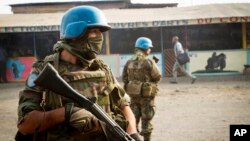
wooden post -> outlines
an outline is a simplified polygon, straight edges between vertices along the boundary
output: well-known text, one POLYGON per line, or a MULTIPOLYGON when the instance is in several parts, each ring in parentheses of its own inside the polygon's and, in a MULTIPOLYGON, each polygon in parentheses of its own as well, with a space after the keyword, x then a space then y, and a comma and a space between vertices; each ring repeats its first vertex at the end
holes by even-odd
POLYGON ((105 32, 105 39, 106 51, 106 55, 109 55, 110 53, 110 43, 109 32, 107 32, 109 31, 105 32))
POLYGON ((247 48, 247 34, 246 23, 242 23, 242 41, 243 45, 242 43, 243 49, 245 49, 247 48))
POLYGON ((33 35, 33 52, 35 57, 37 57, 37 53, 36 44, 36 36, 35 38, 36 35, 34 31, 32 37, 33 35))
POLYGON ((188 35, 187 26, 184 27, 185 37, 185 44, 184 48, 187 49, 188 49, 188 35))

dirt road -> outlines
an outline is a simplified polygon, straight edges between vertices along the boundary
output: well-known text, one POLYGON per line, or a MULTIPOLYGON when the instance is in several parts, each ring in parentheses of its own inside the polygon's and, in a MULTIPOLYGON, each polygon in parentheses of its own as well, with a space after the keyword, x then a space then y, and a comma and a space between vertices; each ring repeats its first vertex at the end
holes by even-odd
MULTIPOLYGON (((160 92, 156 99, 157 110, 153 122, 154 122, 153 141, 229 141, 229 124, 250 124, 250 77, 240 76, 238 77, 219 77, 199 78, 197 82, 192 85, 187 78, 181 78, 178 84, 170 84, 165 78, 160 84, 160 92)), ((10 83, 12 84, 0 84, 0 141, 13 141, 16 130, 18 94, 18 91, 25 85, 21 83, 16 84, 10 83)))

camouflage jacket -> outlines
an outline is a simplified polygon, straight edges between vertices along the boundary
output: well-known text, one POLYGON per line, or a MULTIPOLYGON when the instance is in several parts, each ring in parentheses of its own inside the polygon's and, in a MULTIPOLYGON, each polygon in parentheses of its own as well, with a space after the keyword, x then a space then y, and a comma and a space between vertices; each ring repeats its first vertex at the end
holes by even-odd
MULTIPOLYGON (((103 61, 99 59, 95 59, 93 62, 98 68, 94 70, 90 69, 87 67, 83 67, 70 64, 59 59, 59 53, 54 54, 46 57, 44 61, 41 61, 34 63, 31 73, 37 73, 39 74, 44 67, 46 63, 51 63, 57 70, 60 75, 76 90, 83 95, 89 98, 95 97, 97 100, 96 102, 109 114, 113 117, 116 117, 113 115, 121 114, 120 109, 129 104, 123 98, 125 91, 121 87, 112 74, 111 71, 107 65, 105 65, 103 61)), ((31 87, 26 86, 24 90, 20 91, 20 95, 18 109, 18 124, 24 120, 26 114, 31 111, 36 110, 43 111, 43 110, 47 111, 62 107, 67 103, 72 101, 66 98, 47 90, 44 91, 38 86, 30 88, 31 87), (45 106, 41 106, 42 101, 45 101, 45 106)), ((59 125, 48 130, 44 133, 39 133, 38 140, 47 141, 54 141, 59 140, 65 141, 92 140, 72 129, 63 123, 59 125)))

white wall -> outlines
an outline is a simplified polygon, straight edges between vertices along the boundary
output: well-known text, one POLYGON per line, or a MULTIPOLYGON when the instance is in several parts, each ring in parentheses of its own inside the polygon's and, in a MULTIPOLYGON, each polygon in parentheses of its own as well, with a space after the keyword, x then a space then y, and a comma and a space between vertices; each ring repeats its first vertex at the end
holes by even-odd
MULTIPOLYGON (((247 55, 248 51, 243 49, 240 49, 236 50, 216 50, 217 55, 223 52, 226 56, 226 67, 223 69, 225 70, 238 71, 242 73, 245 64, 247 64, 247 55)), ((119 55, 121 54, 114 54, 112 55, 101 55, 100 58, 104 60, 105 63, 109 65, 113 72, 114 76, 118 78, 121 77, 124 66, 127 61, 127 60, 131 58, 133 54, 119 55)), ((194 72, 198 70, 205 70, 205 66, 207 65, 207 59, 212 56, 213 50, 209 51, 189 51, 190 56, 190 63, 187 64, 187 68, 190 72, 194 72)), ((156 53, 158 54, 152 54, 148 57, 153 58, 151 57, 155 56, 160 59, 158 63, 157 64, 160 70, 162 75, 164 71, 163 69, 164 69, 163 61, 161 53, 156 53)))
POLYGON ((244 68, 244 64, 247 64, 247 50, 241 49, 237 50, 214 50, 208 51, 190 51, 189 53, 191 57, 190 63, 188 65, 189 71, 192 72, 199 70, 205 70, 205 66, 207 65, 207 59, 212 56, 213 51, 214 53, 215 51, 218 56, 220 53, 224 53, 226 56, 226 68, 225 66, 224 70, 229 70, 242 72, 244 68))

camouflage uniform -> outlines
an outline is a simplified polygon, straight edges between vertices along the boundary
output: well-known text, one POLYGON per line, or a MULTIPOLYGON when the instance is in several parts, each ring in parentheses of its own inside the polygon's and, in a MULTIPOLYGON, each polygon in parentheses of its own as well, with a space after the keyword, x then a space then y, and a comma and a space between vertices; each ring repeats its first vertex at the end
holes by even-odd
POLYGON ((159 70, 155 62, 151 59, 147 58, 147 57, 142 51, 138 50, 137 50, 135 55, 127 62, 124 68, 122 76, 124 82, 124 86, 126 91, 131 97, 131 108, 133 111, 136 117, 137 129, 139 132, 139 128, 138 125, 141 118, 141 135, 143 135, 145 141, 150 140, 152 131, 153 130, 152 119, 155 114, 155 96, 158 90, 157 88, 157 84, 161 79, 161 75, 159 70), (133 81, 142 82, 141 90, 145 85, 146 84, 151 84, 155 86, 154 90, 150 96, 143 96, 143 91, 138 95, 131 95, 128 90, 127 88, 128 84, 133 81))
MULTIPOLYGON (((73 65, 69 63, 59 60, 59 52, 54 54, 46 57, 44 61, 38 62, 34 64, 31 73, 39 73, 43 68, 47 62, 52 63, 57 70, 59 74, 76 90, 83 95, 89 98, 95 97, 97 100, 96 102, 111 116, 116 120, 117 119, 119 124, 125 128, 127 122, 126 122, 124 118, 117 118, 115 117, 123 117, 120 110, 123 106, 128 105, 128 102, 124 101, 123 97, 125 93, 123 89, 119 85, 113 76, 108 66, 104 64, 101 60, 97 59, 91 64, 95 66, 95 69, 88 66, 83 66, 73 65)), ((48 111, 65 106, 66 103, 72 102, 71 100, 64 97, 58 95, 50 91, 44 92, 41 88, 37 87, 31 88, 27 87, 20 92, 20 96, 18 110, 18 123, 22 122, 26 114, 33 110, 44 111, 48 111), (41 105, 44 101, 45 105, 41 105)), ((43 133, 36 133, 36 139, 40 141, 86 141, 103 140, 103 135, 95 135, 96 139, 93 138, 93 136, 89 136, 74 129, 68 125, 63 123, 47 130, 43 133)))

